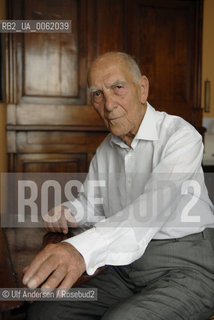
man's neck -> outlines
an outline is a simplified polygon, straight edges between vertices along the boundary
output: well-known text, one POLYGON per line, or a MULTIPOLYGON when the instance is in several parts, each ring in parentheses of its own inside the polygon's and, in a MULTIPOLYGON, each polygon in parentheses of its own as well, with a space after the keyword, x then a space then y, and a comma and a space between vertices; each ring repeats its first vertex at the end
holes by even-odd
POLYGON ((125 143, 130 147, 133 140, 135 136, 135 134, 129 133, 127 135, 123 136, 121 136, 121 138, 124 142, 125 143))

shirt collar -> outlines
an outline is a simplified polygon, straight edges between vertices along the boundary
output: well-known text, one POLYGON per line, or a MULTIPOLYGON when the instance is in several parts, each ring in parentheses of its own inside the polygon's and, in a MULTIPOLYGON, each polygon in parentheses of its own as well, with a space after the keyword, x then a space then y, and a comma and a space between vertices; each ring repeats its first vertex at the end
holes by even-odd
MULTIPOLYGON (((158 136, 156 124, 157 120, 157 112, 147 101, 147 106, 145 114, 138 130, 136 135, 133 140, 131 146, 134 149, 136 147, 138 140, 148 140, 153 141, 158 140, 158 136)), ((123 142, 121 138, 116 136, 112 134, 110 142, 111 144, 113 143, 127 148, 127 145, 123 142)))

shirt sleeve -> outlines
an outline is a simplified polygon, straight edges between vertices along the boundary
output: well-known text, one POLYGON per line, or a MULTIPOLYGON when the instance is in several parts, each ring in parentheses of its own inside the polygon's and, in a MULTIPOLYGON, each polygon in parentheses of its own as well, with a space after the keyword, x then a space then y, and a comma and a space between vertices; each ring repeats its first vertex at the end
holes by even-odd
POLYGON ((194 178, 196 173, 200 172, 203 153, 203 146, 201 136, 195 131, 187 127, 179 130, 170 137, 162 153, 159 164, 154 168, 150 178, 147 182, 143 193, 137 199, 124 209, 109 218, 103 219, 95 224, 92 229, 86 231, 65 241, 74 246, 83 255, 86 265, 86 270, 89 275, 93 274, 97 268, 106 265, 123 265, 131 263, 143 255, 148 244, 155 235, 175 211, 178 205, 181 201, 182 196, 180 190, 181 186, 184 182, 194 178), (152 208, 147 204, 152 203, 152 208), (159 201, 154 201, 154 199, 159 199, 159 201))

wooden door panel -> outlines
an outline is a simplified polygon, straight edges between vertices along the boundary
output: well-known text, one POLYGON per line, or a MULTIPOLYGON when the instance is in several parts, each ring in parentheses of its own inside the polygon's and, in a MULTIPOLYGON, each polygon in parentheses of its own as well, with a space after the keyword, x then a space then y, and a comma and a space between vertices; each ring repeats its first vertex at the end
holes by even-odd
POLYGON ((16 172, 30 172, 34 173, 39 172, 43 173, 48 172, 63 172, 68 173, 83 172, 87 172, 88 167, 87 158, 87 154, 82 153, 80 154, 48 154, 42 153, 44 154, 19 154, 17 157, 17 161, 16 172))
POLYGON ((102 54, 108 51, 123 51, 124 47, 124 41, 125 31, 123 10, 124 4, 124 0, 109 0, 107 1, 103 0, 99 1, 96 1, 96 26, 95 30, 97 43, 96 44, 96 55, 102 54))
POLYGON ((35 19, 39 20, 48 19, 53 19, 53 17, 58 20, 72 19, 72 33, 48 33, 26 34, 24 36, 24 42, 25 52, 23 64, 24 68, 24 96, 45 96, 72 97, 79 98, 78 74, 79 72, 78 60, 79 54, 79 23, 83 22, 79 18, 80 4, 77 0, 73 1, 64 1, 59 5, 58 1, 29 0, 26 9, 25 19, 35 19))
POLYGON ((105 139, 106 133, 90 132, 77 132, 49 131, 51 132, 43 131, 27 131, 23 132, 17 132, 16 137, 16 152, 21 153, 55 153, 55 152, 60 153, 64 152, 75 153, 82 153, 95 152, 100 143, 105 139))
POLYGON ((35 131, 31 130, 21 131, 20 132, 16 126, 16 133, 12 130, 8 132, 8 168, 10 172, 18 171, 23 172, 87 172, 91 160, 96 151, 96 148, 99 146, 106 136, 107 132, 103 132, 63 131, 61 127, 61 131, 35 131))
POLYGON ((8 124, 14 125, 12 124, 27 126, 25 125, 52 126, 56 126, 56 131, 58 126, 62 125, 69 126, 88 126, 92 128, 97 127, 102 130, 104 126, 102 121, 98 115, 91 106, 87 106, 56 104, 33 104, 23 103, 18 105, 14 109, 13 105, 8 104, 8 110, 11 106, 11 110, 8 119, 8 124))
POLYGON ((25 48, 26 52, 23 64, 24 64, 24 89, 23 96, 35 96, 58 97, 79 97, 78 86, 78 59, 77 44, 74 38, 73 34, 46 34, 42 33, 32 35, 30 34, 25 36, 25 48))
POLYGON ((150 83, 149 101, 158 109, 166 111, 169 113, 178 115, 197 126, 201 126, 202 112, 200 105, 200 68, 201 46, 201 11, 202 1, 198 0, 194 1, 190 0, 185 1, 157 0, 135 0, 137 1, 126 0, 126 10, 127 14, 126 23, 126 50, 136 57, 142 71, 149 79, 150 83), (135 15, 135 21, 130 20, 135 15), (195 115, 199 112, 199 116, 195 115))
POLYGON ((10 56, 9 59, 13 56, 12 61, 7 61, 8 74, 8 90, 14 92, 13 96, 7 92, 7 96, 8 102, 24 104, 32 103, 41 104, 67 104, 86 105, 86 100, 87 96, 86 85, 87 53, 87 0, 66 0, 61 3, 57 0, 30 0, 26 1, 20 0, 10 0, 10 19, 49 20, 72 20, 72 33, 40 33, 8 34, 7 49, 10 56), (9 78, 14 78, 15 83, 10 83, 9 78))

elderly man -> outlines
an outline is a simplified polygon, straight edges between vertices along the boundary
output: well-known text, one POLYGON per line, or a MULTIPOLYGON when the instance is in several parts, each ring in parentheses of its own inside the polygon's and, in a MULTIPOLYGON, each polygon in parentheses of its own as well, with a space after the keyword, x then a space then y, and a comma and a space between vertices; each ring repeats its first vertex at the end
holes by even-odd
POLYGON ((88 84, 93 106, 103 120, 110 133, 99 147, 91 163, 87 180, 85 184, 85 191, 78 197, 84 207, 88 206, 87 216, 82 217, 71 202, 57 208, 62 214, 59 221, 48 226, 50 230, 67 232, 68 228, 64 213, 65 206, 69 207, 73 215, 72 227, 78 224, 92 224, 92 228, 59 244, 49 245, 38 254, 26 270, 23 281, 29 288, 36 288, 42 284, 42 288, 70 288, 85 270, 91 276, 100 266, 105 266, 104 270, 91 280, 81 285, 83 288, 98 288, 98 301, 63 301, 34 303, 29 310, 29 319, 79 319, 130 320, 136 319, 149 320, 173 320, 177 319, 190 320, 206 319, 214 311, 214 221, 213 208, 204 185, 201 164, 203 149, 201 137, 192 126, 179 117, 156 111, 147 101, 149 84, 146 76, 142 76, 136 63, 128 54, 117 52, 109 52, 97 58, 93 63, 88 74, 88 84), (104 205, 88 205, 87 190, 87 182, 91 177, 106 181, 98 189, 104 205))

